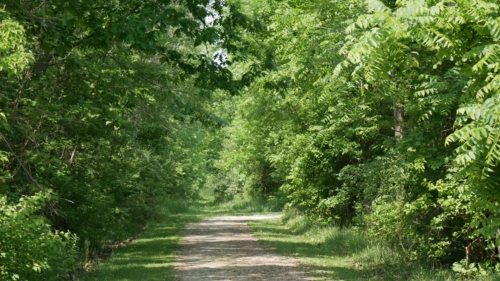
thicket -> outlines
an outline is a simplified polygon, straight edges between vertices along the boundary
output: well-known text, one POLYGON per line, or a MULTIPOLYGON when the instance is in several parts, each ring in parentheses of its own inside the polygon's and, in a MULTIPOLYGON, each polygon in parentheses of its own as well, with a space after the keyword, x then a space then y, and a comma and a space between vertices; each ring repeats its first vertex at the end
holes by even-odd
MULTIPOLYGON (((425 261, 435 265, 452 265, 456 271, 471 274, 486 267, 493 268, 499 261, 500 210, 499 206, 500 112, 499 74, 500 52, 500 5, 495 0, 467 0, 445 1, 431 0, 263 1, 258 0, 242 4, 247 15, 258 18, 266 30, 245 32, 250 46, 259 46, 260 58, 268 58, 269 70, 264 72, 239 95, 220 107, 232 113, 229 126, 224 127, 219 158, 213 163, 217 172, 210 177, 220 200, 241 196, 266 197, 321 219, 324 223, 347 227, 355 225, 363 227, 370 235, 402 253, 410 261, 425 261)), ((247 63, 230 66, 237 71, 252 69, 247 63)))

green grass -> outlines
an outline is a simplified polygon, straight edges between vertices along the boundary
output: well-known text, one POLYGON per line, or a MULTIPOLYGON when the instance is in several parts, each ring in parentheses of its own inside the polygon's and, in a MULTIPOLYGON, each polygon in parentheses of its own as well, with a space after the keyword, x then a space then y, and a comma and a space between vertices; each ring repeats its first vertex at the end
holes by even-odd
POLYGON ((174 264, 176 257, 175 253, 178 248, 178 243, 185 225, 208 217, 230 215, 245 215, 257 213, 268 213, 272 211, 270 207, 260 201, 245 200, 241 199, 221 204, 213 204, 210 199, 202 199, 197 202, 188 202, 181 200, 172 200, 164 202, 160 215, 160 219, 156 222, 150 223, 145 231, 128 246, 115 249, 110 258, 93 264, 91 271, 77 279, 83 281, 139 281, 174 280, 174 264))
POLYGON ((150 223, 145 231, 128 246, 115 249, 112 254, 110 259, 92 265, 92 270, 78 280, 85 281, 95 280, 104 281, 117 281, 146 280, 150 281, 163 280, 174 280, 173 268, 175 260, 175 254, 182 230, 187 223, 198 221, 204 217, 198 205, 191 205, 181 200, 166 201, 161 211, 161 218, 156 222, 150 223))
POLYGON ((133 280, 173 280, 173 263, 175 260, 175 252, 178 243, 180 230, 186 223, 194 221, 199 217, 188 214, 178 214, 170 216, 168 222, 159 223, 151 225, 143 234, 130 245, 115 250, 110 259, 103 262, 97 266, 96 270, 80 280, 100 280, 104 281, 133 280))
POLYGON ((296 258, 301 264, 309 268, 311 274, 324 280, 412 280, 416 281, 473 280, 500 280, 494 276, 464 278, 449 270, 431 270, 428 265, 409 262, 388 248, 371 241, 367 235, 360 229, 352 228, 344 229, 320 226, 306 217, 295 214, 289 214, 279 220, 253 221, 249 222, 250 227, 261 242, 280 254, 296 258))
POLYGON ((231 215, 237 215, 260 214, 275 213, 281 211, 280 208, 262 200, 253 200, 241 198, 238 198, 231 201, 217 204, 212 204, 212 214, 231 215))

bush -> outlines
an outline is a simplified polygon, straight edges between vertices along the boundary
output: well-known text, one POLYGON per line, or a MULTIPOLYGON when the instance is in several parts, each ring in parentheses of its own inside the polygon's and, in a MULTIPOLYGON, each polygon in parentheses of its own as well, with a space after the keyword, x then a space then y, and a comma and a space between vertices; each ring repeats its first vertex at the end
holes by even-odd
POLYGON ((58 280, 72 270, 77 258, 76 236, 67 232, 53 231, 45 218, 37 214, 50 198, 50 194, 40 193, 33 196, 22 197, 17 204, 9 202, 5 196, 0 195, 0 279, 7 280, 58 280))

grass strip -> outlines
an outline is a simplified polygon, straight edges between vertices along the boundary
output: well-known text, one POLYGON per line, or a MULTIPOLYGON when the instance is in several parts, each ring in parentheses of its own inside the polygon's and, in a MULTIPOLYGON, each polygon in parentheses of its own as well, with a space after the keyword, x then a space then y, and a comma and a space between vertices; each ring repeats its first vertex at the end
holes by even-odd
POLYGON ((249 222, 251 229, 260 241, 274 251, 285 256, 293 257, 302 265, 309 267, 309 273, 322 280, 364 280, 364 274, 367 274, 363 270, 359 270, 350 264, 350 260, 342 257, 345 250, 335 251, 324 247, 323 241, 317 236, 313 235, 305 235, 305 233, 298 232, 294 233, 291 229, 288 228, 279 220, 253 221, 249 222))
POLYGON ((174 214, 169 216, 162 222, 150 224, 147 230, 129 245, 121 248, 115 249, 110 259, 103 261, 96 267, 95 271, 88 274, 80 280, 85 281, 96 280, 103 281, 133 281, 145 280, 150 281, 169 280, 173 280, 175 276, 173 270, 175 259, 175 253, 178 248, 178 244, 183 228, 187 223, 194 222, 203 218, 199 215, 186 213, 188 214, 174 214))
POLYGON ((373 241, 359 229, 353 228, 340 228, 320 226, 304 216, 294 216, 296 217, 274 220, 250 221, 249 226, 262 244, 283 255, 293 257, 303 266, 309 268, 309 273, 320 280, 395 280, 428 281, 481 280, 487 281, 499 280, 498 276, 480 276, 476 275, 466 276, 461 276, 450 270, 437 269, 433 271, 428 264, 408 261, 393 251, 373 241))

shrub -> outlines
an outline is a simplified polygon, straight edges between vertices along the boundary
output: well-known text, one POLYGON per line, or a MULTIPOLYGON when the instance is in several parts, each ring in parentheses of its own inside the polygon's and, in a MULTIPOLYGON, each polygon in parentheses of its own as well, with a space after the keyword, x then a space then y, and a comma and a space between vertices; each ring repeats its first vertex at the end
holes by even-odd
POLYGON ((76 236, 70 233, 52 230, 46 219, 38 214, 52 195, 45 193, 39 193, 32 196, 20 198, 17 204, 9 202, 5 196, 0 195, 0 279, 19 280, 57 280, 73 269, 73 265, 77 259, 76 236))

